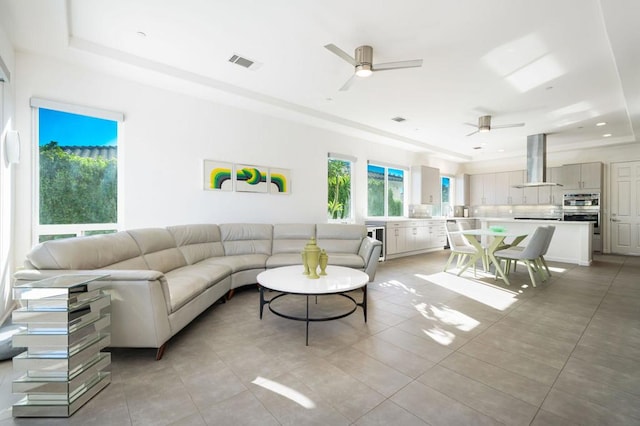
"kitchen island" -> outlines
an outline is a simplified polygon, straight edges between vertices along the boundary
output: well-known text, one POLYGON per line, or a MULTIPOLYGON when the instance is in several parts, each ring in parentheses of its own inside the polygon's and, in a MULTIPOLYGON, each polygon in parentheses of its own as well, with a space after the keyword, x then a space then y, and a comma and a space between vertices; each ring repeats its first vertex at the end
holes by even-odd
POLYGON ((555 231, 548 251, 545 257, 548 260, 576 264, 584 266, 588 266, 592 263, 593 255, 593 246, 592 239, 594 222, 581 222, 527 219, 527 220, 504 218, 476 218, 479 224, 481 229, 486 229, 492 226, 499 226, 503 227, 510 232, 525 232, 530 236, 518 245, 523 246, 527 244, 529 238, 538 226, 555 226, 555 231))

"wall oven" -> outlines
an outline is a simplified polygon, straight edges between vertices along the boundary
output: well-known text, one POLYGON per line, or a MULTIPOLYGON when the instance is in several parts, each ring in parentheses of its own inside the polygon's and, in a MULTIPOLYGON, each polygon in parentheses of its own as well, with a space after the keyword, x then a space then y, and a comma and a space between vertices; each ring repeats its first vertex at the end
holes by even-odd
POLYGON ((568 193, 563 195, 563 221, 590 221, 594 222, 594 235, 600 235, 600 193, 568 193))

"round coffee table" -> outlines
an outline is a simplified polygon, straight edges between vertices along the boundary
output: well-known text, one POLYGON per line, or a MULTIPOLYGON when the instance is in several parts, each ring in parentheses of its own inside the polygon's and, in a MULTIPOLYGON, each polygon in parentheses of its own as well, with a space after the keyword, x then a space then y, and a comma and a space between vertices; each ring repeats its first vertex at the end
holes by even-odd
POLYGON ((366 273, 352 268, 329 265, 326 269, 327 275, 322 276, 318 279, 311 279, 304 275, 302 265, 294 265, 267 270, 258 274, 257 280, 260 285, 260 319, 262 319, 264 305, 268 304, 270 311, 279 316, 293 320, 306 322, 306 343, 308 347, 308 336, 309 322, 336 320, 350 315, 360 306, 363 310, 365 323, 367 319, 367 285, 369 278, 366 273), (309 317, 309 297, 334 294, 342 296, 353 302, 353 307, 349 311, 335 315, 323 317, 309 317), (273 308, 271 302, 289 295, 301 295, 306 296, 306 315, 302 317, 288 315, 273 308), (363 298, 360 304, 353 297, 345 293, 357 289, 363 289, 363 298), (264 299, 264 289, 282 292, 268 300, 264 299))

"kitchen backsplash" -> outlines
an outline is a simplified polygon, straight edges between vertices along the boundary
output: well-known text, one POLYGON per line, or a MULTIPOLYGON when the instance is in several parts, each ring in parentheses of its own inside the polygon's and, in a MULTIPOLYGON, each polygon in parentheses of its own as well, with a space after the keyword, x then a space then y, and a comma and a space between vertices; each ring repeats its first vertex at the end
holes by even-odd
POLYGON ((510 218, 519 217, 542 218, 562 218, 562 207, 553 205, 522 205, 502 206, 472 206, 470 210, 470 215, 474 217, 499 217, 510 218))

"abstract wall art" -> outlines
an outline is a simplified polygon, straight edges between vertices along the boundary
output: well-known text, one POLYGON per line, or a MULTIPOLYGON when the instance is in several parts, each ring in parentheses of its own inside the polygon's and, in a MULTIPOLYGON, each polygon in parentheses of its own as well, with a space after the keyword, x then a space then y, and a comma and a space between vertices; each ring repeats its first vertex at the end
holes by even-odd
POLYGON ((213 160, 204 160, 204 190, 225 191, 233 191, 233 163, 221 162, 213 160))
POLYGON ((267 179, 268 175, 268 170, 266 167, 250 165, 235 165, 236 191, 245 192, 253 192, 266 193, 268 189, 267 179))
POLYGON ((290 171, 287 169, 274 168, 270 168, 269 171, 269 189, 270 193, 277 194, 290 194, 290 171))

